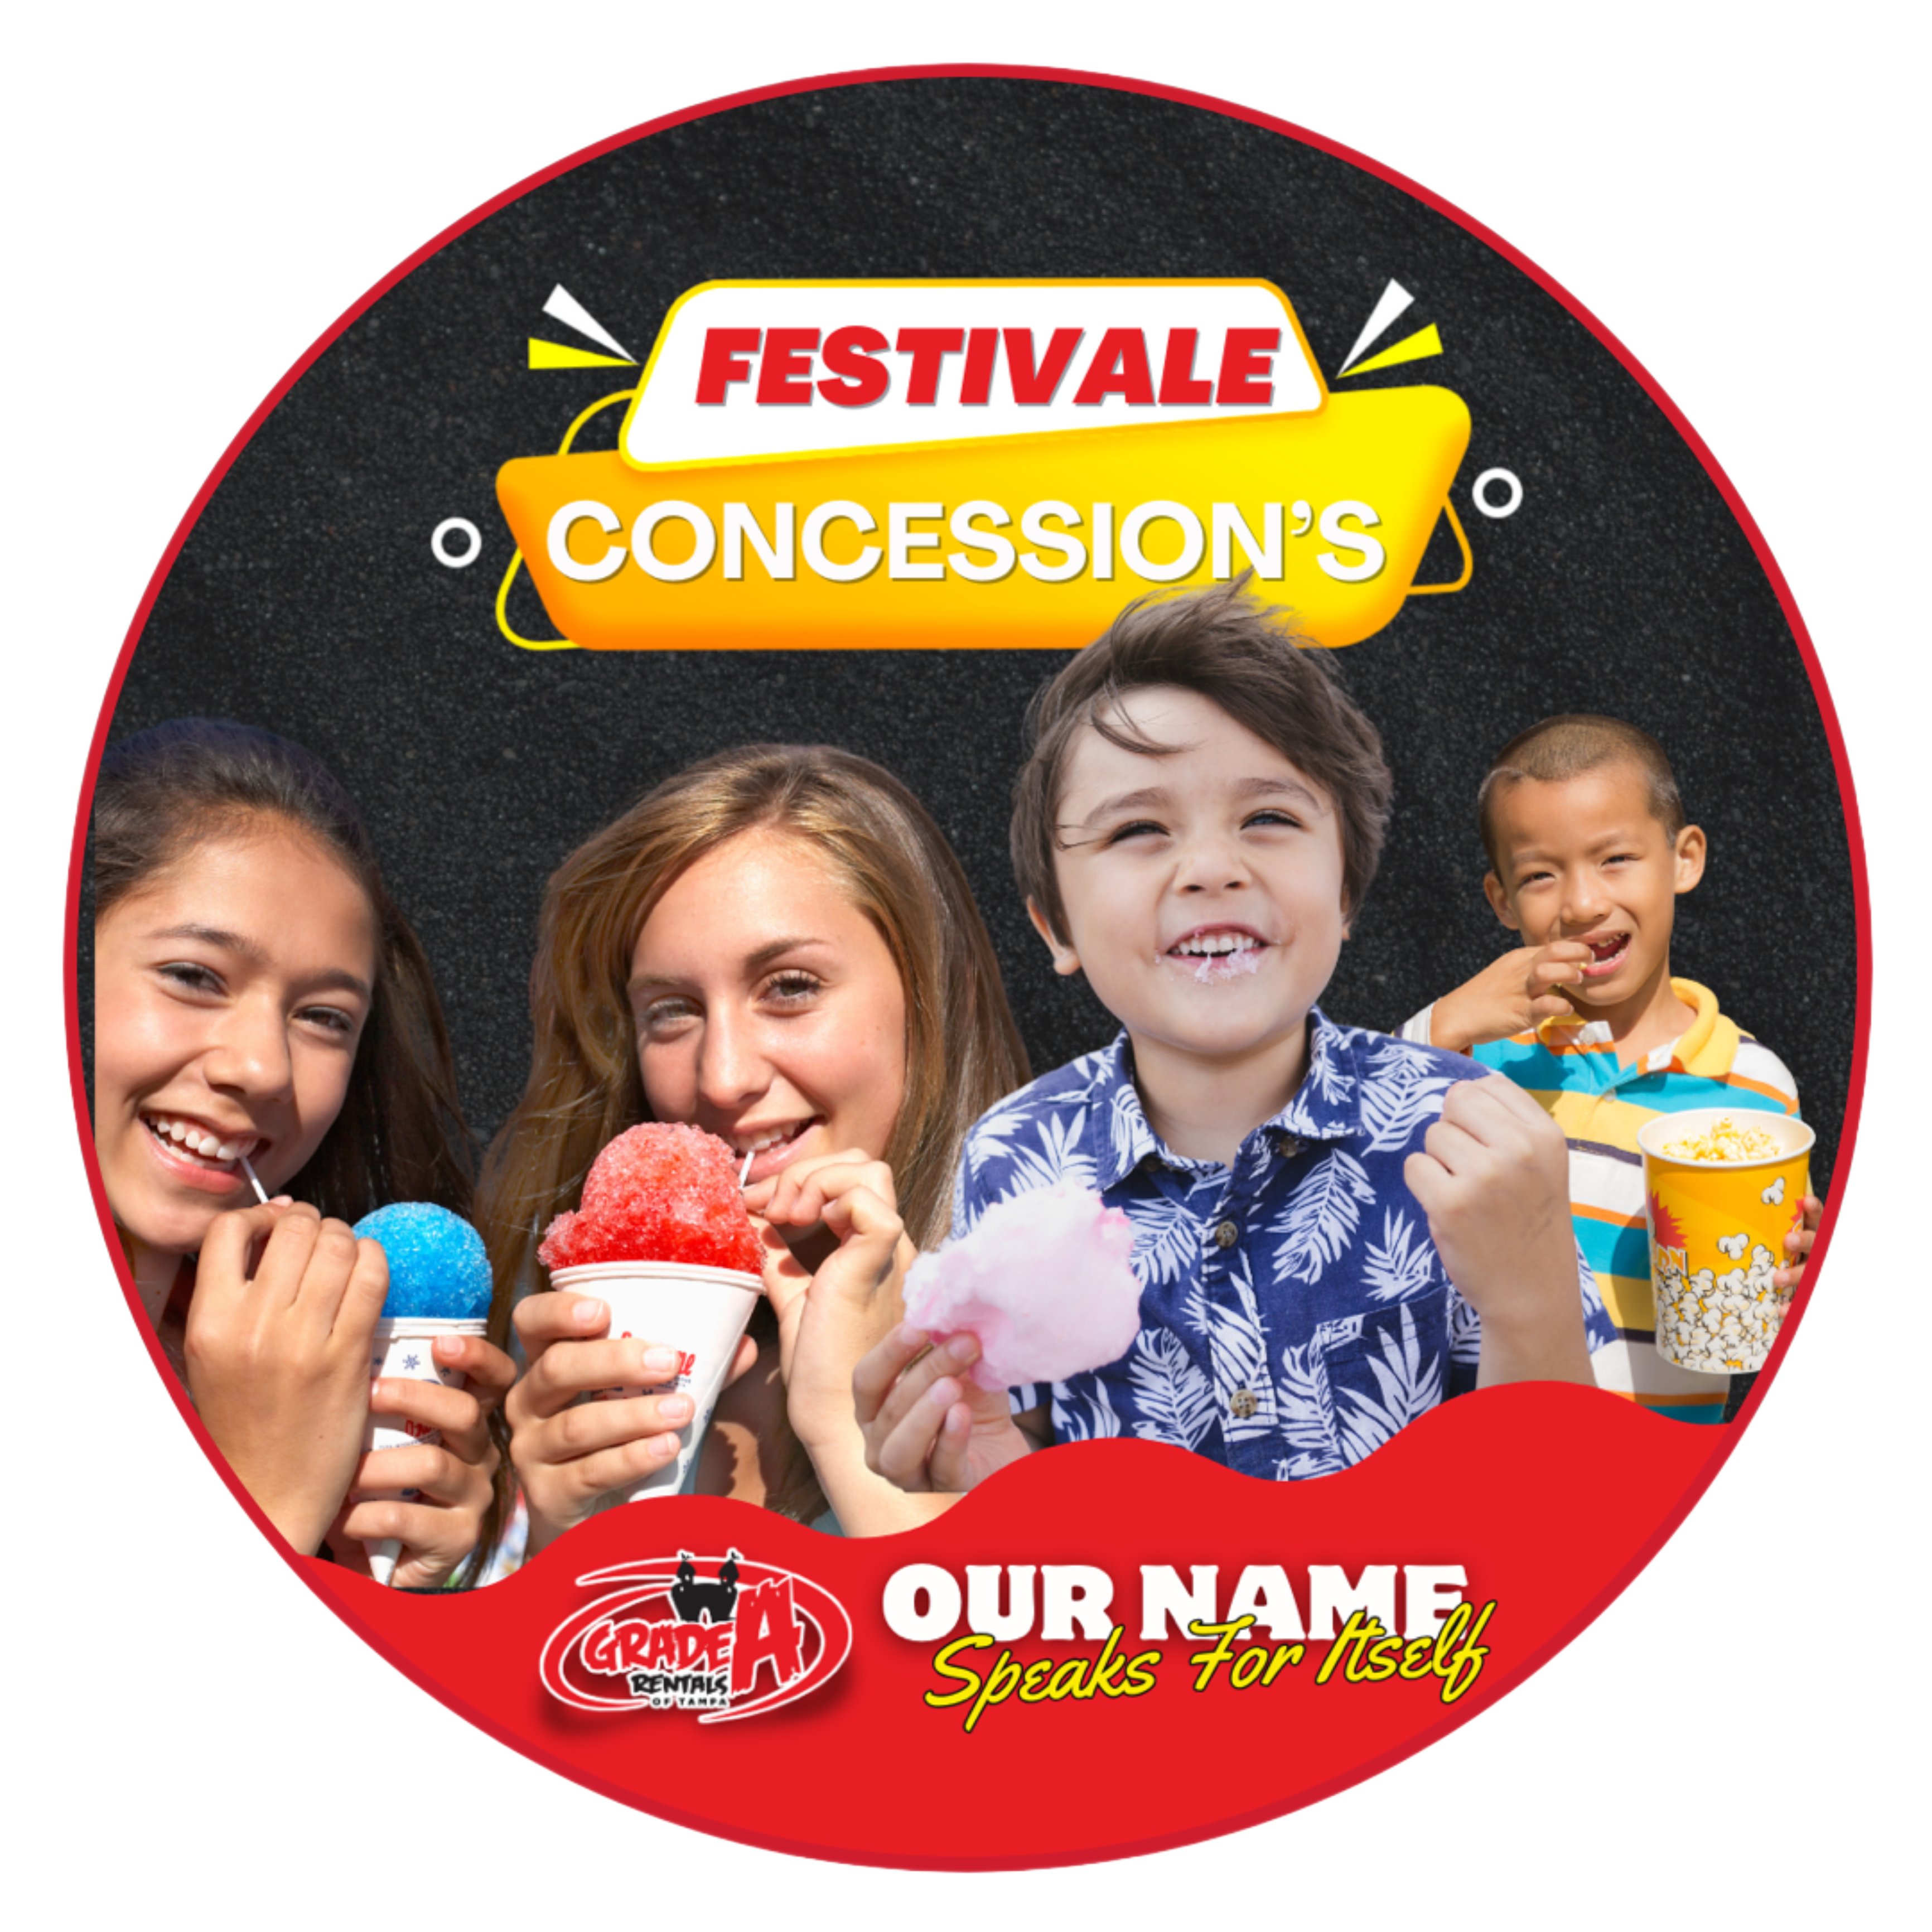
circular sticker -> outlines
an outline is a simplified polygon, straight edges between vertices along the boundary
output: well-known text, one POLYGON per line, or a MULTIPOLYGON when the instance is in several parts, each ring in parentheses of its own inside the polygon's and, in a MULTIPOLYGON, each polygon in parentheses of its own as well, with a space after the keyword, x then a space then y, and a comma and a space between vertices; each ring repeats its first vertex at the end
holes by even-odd
MULTIPOLYGON (((560 162, 424 248, 299 361, 237 437, 154 575, 102 711, 70 898, 70 1022, 96 1204, 158 1374, 241 1501, 341 1619, 463 1716, 536 1761, 654 1815, 746 1843, 850 1862, 964 1870, 1072 1864, 1196 1841, 1304 1806, 1391 1766, 1484 1710, 1579 1634, 1654 1554, 1722 1466, 1799 1332, 1851 1148, 1869 1010, 1864 867, 1829 698, 1783 580, 1720 467, 1659 388, 1592 316, 1478 222, 1360 154, 1243 109, 1089 76, 980 70, 812 81, 666 118, 560 162), (371 1261, 313 1221, 406 1200, 464 1209, 483 1231, 495 1296, 429 1232, 371 1261), (860 1750, 922 1774, 852 1793, 823 1768, 860 1750)), ((1660 1726, 1730 1694, 1696 1651, 1642 1680, 1660 1726)))

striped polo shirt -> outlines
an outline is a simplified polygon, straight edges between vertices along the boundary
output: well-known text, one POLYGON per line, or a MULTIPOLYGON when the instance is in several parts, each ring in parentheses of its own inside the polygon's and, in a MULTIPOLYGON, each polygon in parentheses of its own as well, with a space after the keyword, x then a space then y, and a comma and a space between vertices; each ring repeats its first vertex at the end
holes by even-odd
MULTIPOLYGON (((1680 1369, 1661 1358, 1654 1346, 1654 1310, 1649 1278, 1642 1162, 1636 1132, 1656 1115, 1709 1107, 1798 1114, 1795 1081, 1780 1060, 1720 1013, 1714 994, 1693 981, 1672 978, 1672 990, 1696 1015, 1686 1033, 1629 1067, 1623 1065, 1606 1023, 1563 1015, 1508 1039, 1472 1047, 1468 1057, 1507 1076, 1534 1096, 1562 1126, 1569 1144, 1573 1213, 1577 1242, 1597 1276, 1617 1338, 1592 1357, 1598 1384, 1659 1413, 1691 1422, 1721 1421, 1729 1378, 1680 1369)), ((1402 1037, 1426 1042, 1432 1006, 1406 1023, 1402 1037)))

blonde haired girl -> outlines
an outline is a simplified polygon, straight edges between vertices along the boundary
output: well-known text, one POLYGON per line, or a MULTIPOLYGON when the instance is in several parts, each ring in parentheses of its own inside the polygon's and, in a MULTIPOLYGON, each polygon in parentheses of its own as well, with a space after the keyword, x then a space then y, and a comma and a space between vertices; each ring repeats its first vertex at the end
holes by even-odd
MULTIPOLYGON (((479 1210, 497 1280, 496 1334, 507 1333, 512 1294, 536 1279, 534 1246, 551 1216, 575 1204, 591 1160, 616 1133, 645 1119, 694 1122, 752 1158, 747 1204, 782 1233, 787 1248, 766 1270, 771 1297, 747 1338, 744 1371, 719 1402, 696 1484, 812 1521, 829 1506, 848 1533, 874 1533, 924 1519, 936 1504, 902 1495, 866 1470, 849 1385, 852 1367, 897 1322, 902 1271, 913 1250, 944 1236, 958 1153, 970 1122, 1028 1076, 986 932, 958 862, 929 816, 896 778, 863 759, 829 747, 756 745, 720 753, 670 778, 569 857, 550 882, 531 983, 533 1060, 525 1095, 488 1156, 479 1210)), ((646 1342, 602 1339, 608 1318, 596 1301, 529 1294, 514 1316, 530 1366, 506 1405, 536 1550, 666 1459, 690 1412, 676 1395, 579 1406, 590 1389, 664 1382, 646 1342)))

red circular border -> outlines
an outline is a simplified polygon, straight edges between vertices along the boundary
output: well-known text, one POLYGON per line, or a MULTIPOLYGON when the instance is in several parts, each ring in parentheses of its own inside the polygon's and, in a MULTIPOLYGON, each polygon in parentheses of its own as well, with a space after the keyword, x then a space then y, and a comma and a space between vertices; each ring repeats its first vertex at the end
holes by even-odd
MULTIPOLYGON (((1817 1237, 1820 1255, 1832 1247, 1853 1175, 1870 1083, 1876 968, 1870 857, 1857 776, 1839 705, 1804 610, 1778 550, 1725 462, 1664 380, 1606 319, 1541 261, 1464 205, 1382 158, 1268 107, 1143 75, 1036 62, 935 60, 843 68, 740 87, 652 114, 557 155, 465 208, 370 281, 309 338, 221 443, 148 570, 103 684, 70 817, 60 940, 60 981, 68 1100, 100 1237, 131 1311, 125 1265, 98 1205, 104 1196, 82 1088, 77 1006, 77 908, 87 822, 109 719, 157 596, 204 508, 260 425, 338 337, 420 265, 490 214, 579 166, 668 128, 788 94, 902 80, 1037 80, 1147 95, 1263 127, 1376 176, 1472 234, 1562 304, 1616 357, 1690 447, 1752 545, 1794 635, 1830 745, 1857 892, 1858 1001, 1841 1142, 1852 1154, 1817 1237)), ((1082 1852, 1082 1867, 1213 1844, 1310 1810, 1384 1778, 1513 1698, 1600 1622, 1684 1530, 1742 1444, 1791 1352, 1822 1268, 1814 1268, 1798 1319, 1788 1319, 1733 1432, 1725 1432, 1683 1494, 1683 1517, 1670 1516, 1620 1578, 1524 1664, 1508 1688, 1470 1718, 1415 1748, 1399 1748, 1278 1807, 1232 1817, 1212 1838, 1185 1833, 1082 1852)), ((317 1596, 298 1559, 235 1480, 194 1414, 175 1415, 250 1526, 317 1604, 390 1671, 478 1736, 566 1784, 631 1811, 634 1802, 548 1752, 502 1744, 482 1712, 416 1678, 369 1624, 317 1596)), ((746 1831, 735 1843, 796 1858, 827 1859, 827 1852, 746 1831)), ((640 1814, 717 1842, 716 1822, 666 1809, 640 1814)), ((922 1866, 922 1870, 1011 1872, 1010 1862, 988 1858, 922 1866)), ((157 1342, 129 1316, 166 1396, 157 1342)))

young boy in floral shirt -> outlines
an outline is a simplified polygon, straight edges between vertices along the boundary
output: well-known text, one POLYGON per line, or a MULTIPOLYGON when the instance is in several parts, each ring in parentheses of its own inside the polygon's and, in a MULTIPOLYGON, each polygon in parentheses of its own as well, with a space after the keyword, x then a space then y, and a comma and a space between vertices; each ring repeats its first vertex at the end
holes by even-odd
POLYGON ((1533 1378, 1589 1382, 1588 1351, 1611 1331, 1570 1234, 1562 1137, 1526 1094, 1454 1054, 1336 1024, 1316 1006, 1376 868, 1391 788, 1376 730, 1341 692, 1321 651, 1304 650, 1238 586, 1128 608, 1036 701, 1032 754, 1016 785, 1012 850, 1030 916, 1061 974, 1081 972, 1124 1030, 1114 1043, 1034 1082, 986 1114, 968 1135, 956 1203, 956 1237, 998 1200, 1070 1178, 1126 1211, 1134 1225, 1142 1330, 1120 1362, 1013 1398, 976 1400, 963 1376, 977 1344, 956 1336, 914 1362, 927 1337, 903 1329, 862 1364, 854 1387, 874 1466, 908 1488, 961 1489, 1042 1441, 1128 1435, 1191 1448, 1246 1472, 1284 1479, 1325 1474, 1357 1462, 1430 1407, 1474 1385, 1533 1378))

